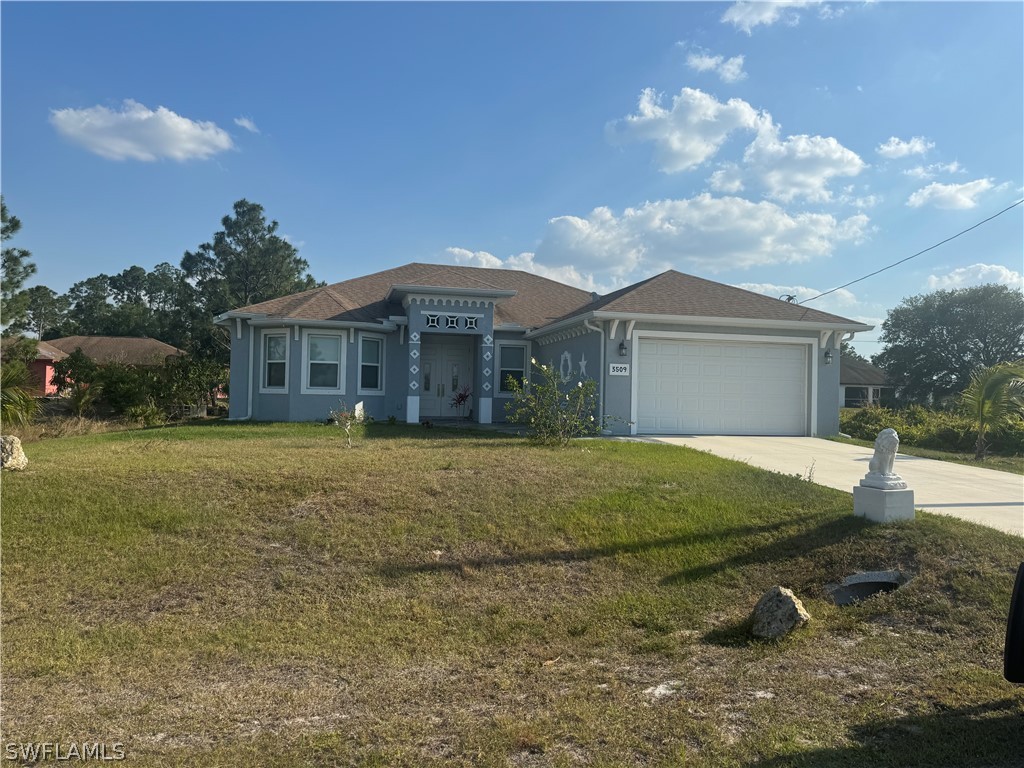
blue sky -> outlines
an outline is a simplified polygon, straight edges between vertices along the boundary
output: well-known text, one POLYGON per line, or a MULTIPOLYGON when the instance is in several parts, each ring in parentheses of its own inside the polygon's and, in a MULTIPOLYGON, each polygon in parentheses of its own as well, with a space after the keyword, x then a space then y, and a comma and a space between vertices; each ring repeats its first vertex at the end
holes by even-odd
MULTIPOLYGON (((261 203, 321 280, 333 282, 413 261, 521 268, 603 292, 671 268, 775 295, 812 296, 892 263, 980 221, 1024 196, 1024 3, 815 3, 350 4, 346 3, 2 3, 2 29, 2 189, 9 208, 24 224, 13 244, 31 250, 39 271, 34 281, 61 292, 93 274, 172 262, 211 237, 238 198, 261 203)), ((877 325, 904 296, 994 281, 1021 287, 1023 215, 1021 206, 951 244, 809 305, 877 325)), ((863 354, 878 352, 874 333, 857 337, 863 354)))

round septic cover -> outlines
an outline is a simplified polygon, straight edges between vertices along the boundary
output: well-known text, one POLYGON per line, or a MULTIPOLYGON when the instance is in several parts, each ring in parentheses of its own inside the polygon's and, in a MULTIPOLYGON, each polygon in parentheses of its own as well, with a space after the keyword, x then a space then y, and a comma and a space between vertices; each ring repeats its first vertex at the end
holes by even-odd
POLYGON ((832 588, 830 594, 832 600, 836 605, 843 606, 850 605, 877 594, 890 592, 897 589, 905 583, 904 575, 897 571, 884 571, 880 572, 860 573, 846 578, 843 583, 832 588))

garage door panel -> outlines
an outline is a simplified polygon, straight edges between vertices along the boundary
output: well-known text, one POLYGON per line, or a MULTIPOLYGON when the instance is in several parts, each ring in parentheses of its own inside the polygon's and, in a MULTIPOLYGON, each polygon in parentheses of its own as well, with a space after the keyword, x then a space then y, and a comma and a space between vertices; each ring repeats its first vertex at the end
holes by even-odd
POLYGON ((807 347, 803 344, 671 341, 640 340, 637 367, 637 429, 642 432, 695 434, 806 435, 807 410, 807 347))

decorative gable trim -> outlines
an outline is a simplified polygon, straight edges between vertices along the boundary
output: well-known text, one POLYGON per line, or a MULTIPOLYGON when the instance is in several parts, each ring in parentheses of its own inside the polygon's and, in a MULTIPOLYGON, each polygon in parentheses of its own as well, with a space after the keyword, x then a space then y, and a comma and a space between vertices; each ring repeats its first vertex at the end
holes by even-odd
POLYGON ((594 331, 595 329, 587 327, 584 323, 576 326, 540 336, 529 336, 539 344, 544 345, 571 339, 586 335, 594 331))
POLYGON ((410 294, 403 301, 403 305, 407 310, 410 306, 417 305, 443 307, 448 306, 455 307, 487 309, 495 305, 495 299, 482 299, 470 298, 448 295, 420 295, 410 294))

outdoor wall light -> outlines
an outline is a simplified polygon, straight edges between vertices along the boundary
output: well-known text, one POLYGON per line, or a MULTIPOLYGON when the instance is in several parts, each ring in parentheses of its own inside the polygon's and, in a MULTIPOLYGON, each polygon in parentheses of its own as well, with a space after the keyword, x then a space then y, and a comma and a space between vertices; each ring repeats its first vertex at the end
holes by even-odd
POLYGON ((833 355, 831 349, 826 349, 824 356, 824 361, 825 365, 831 365, 833 360, 833 355))
POLYGON ((628 349, 625 341, 624 340, 619 343, 619 354, 624 357, 628 355, 628 349))

